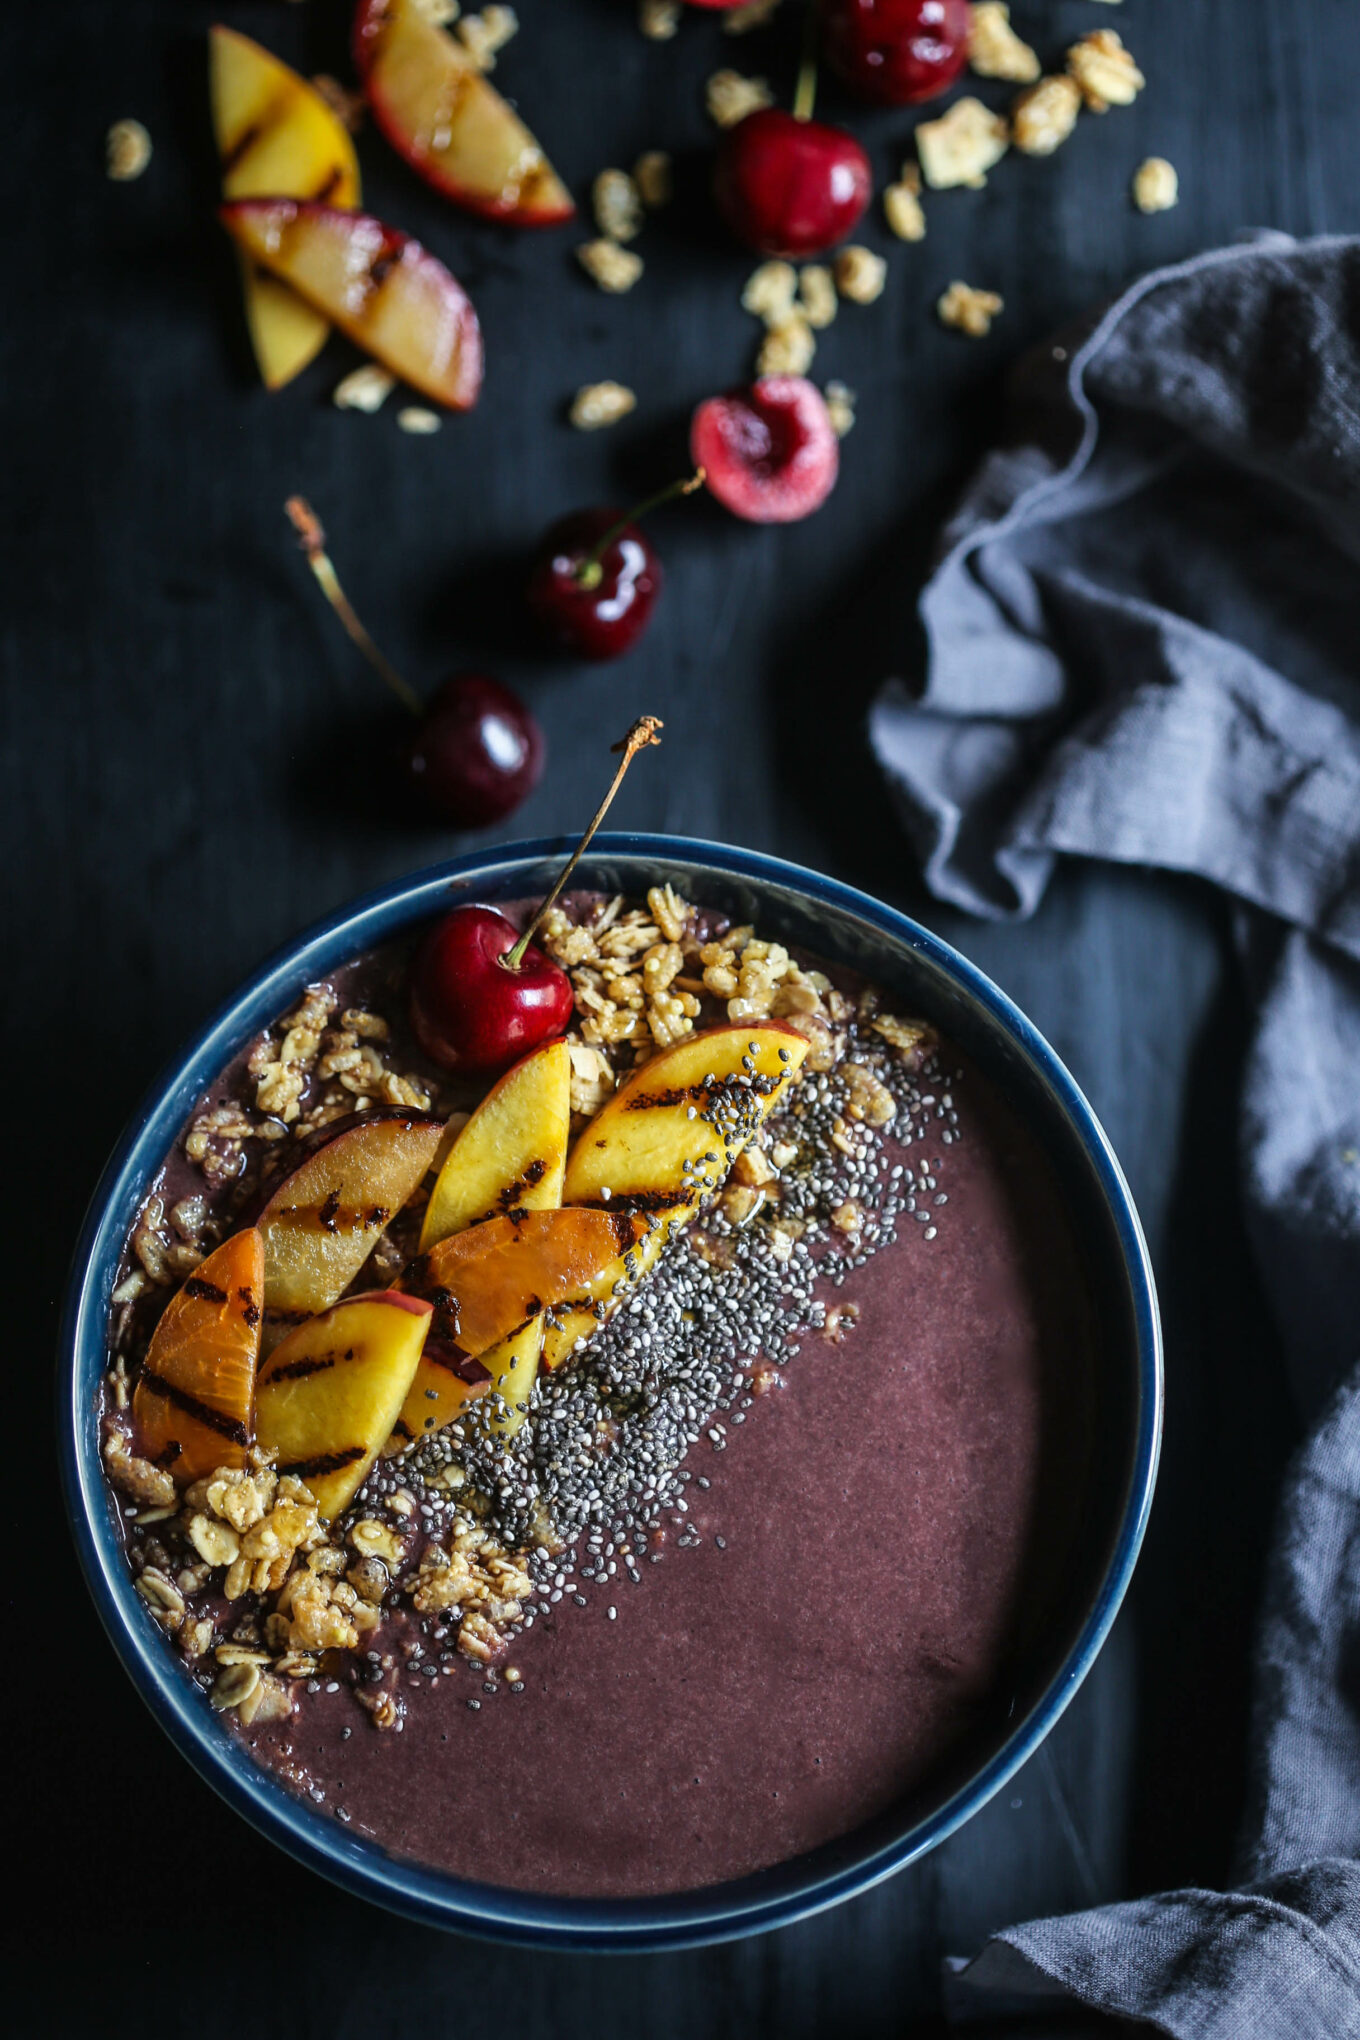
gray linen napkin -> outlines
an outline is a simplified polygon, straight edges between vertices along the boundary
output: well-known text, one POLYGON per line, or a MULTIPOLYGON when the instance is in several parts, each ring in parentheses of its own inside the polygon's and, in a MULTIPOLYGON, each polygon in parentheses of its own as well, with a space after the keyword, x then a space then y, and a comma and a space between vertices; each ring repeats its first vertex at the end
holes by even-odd
POLYGON ((1186 1890, 1006 1930, 946 1980, 951 2013, 959 2018, 1077 2003, 1190 2040, 1331 2040, 1360 2034, 1360 572, 1360 239, 1293 242, 1276 234, 1143 278, 1081 335, 1022 364, 1014 383, 1013 442, 983 463, 950 527, 920 604, 929 660, 921 694, 890 681, 871 709, 870 736, 933 891, 983 916, 1028 915, 1060 856, 1075 855, 1198 873, 1232 895, 1257 1017, 1242 1116, 1247 1213, 1313 1432, 1289 1479, 1263 1611, 1255 1731, 1257 1780, 1233 1892, 1186 1890))

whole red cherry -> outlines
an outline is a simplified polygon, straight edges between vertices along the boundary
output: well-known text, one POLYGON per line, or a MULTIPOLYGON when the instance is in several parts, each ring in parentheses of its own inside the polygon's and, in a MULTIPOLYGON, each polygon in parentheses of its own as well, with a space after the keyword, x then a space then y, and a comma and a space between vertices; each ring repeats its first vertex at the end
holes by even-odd
POLYGON ((808 380, 796 377, 771 377, 699 404, 691 424, 691 448, 695 460, 705 468, 709 490, 733 513, 751 522, 793 522, 815 511, 831 492, 838 475, 839 444, 820 390, 808 380))
POLYGON ((971 11, 967 0, 821 0, 824 51, 833 69, 858 92, 875 102, 898 105, 916 103, 939 95, 960 75, 966 63, 971 11))
POLYGON ((430 698, 404 759, 406 773, 430 805, 462 829, 480 828, 505 818, 530 793, 542 775, 544 741, 537 720, 510 689, 490 676, 468 673, 451 676, 430 698))
POLYGON ((631 648, 647 625, 664 580, 661 563, 642 530, 614 508, 582 509, 556 522, 545 535, 530 574, 526 597, 533 615, 555 643, 584 658, 600 661, 616 658, 631 648))
POLYGON ((767 255, 796 259, 822 252, 847 236, 855 227, 872 195, 873 181, 867 154, 853 136, 838 128, 772 107, 753 112, 725 132, 719 144, 714 187, 718 204, 733 232, 747 245, 767 255))
POLYGON ((453 909, 433 925, 416 955, 411 972, 410 1007, 413 1028, 424 1052, 443 1068, 476 1075, 497 1074, 546 1041, 561 1035, 570 1021, 573 1005, 572 987, 562 967, 530 943, 516 969, 502 961, 520 940, 520 932, 504 914, 486 905, 467 905, 453 909))

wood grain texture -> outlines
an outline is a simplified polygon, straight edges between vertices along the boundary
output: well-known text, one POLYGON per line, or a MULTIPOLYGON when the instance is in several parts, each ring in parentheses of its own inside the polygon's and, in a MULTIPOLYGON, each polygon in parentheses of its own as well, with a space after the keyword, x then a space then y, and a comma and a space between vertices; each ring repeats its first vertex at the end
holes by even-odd
MULTIPOLYGON (((327 394, 355 357, 337 341, 292 391, 270 398, 251 379, 230 251, 212 223, 202 0, 29 9, 5 71, 4 597, 7 1063, 13 1093, 9 1236, 24 1249, 8 1361, 25 1557, 10 1635, 42 1643, 40 1669, 10 1661, 27 1953, 8 1978, 15 2034, 121 2033, 198 2034, 208 1991, 214 2029, 299 2040, 476 2027, 529 2040, 927 2033, 938 2010, 938 1964, 1008 1919, 1162 1884, 1222 1877, 1241 1785, 1249 1621, 1274 1485, 1294 1428, 1236 1210, 1234 1102, 1245 1024, 1222 907, 1197 887, 1129 872, 1066 871, 1029 927, 977 927, 924 901, 863 749, 862 706, 885 672, 915 666, 914 592, 948 496, 998 425, 1003 372, 1019 351, 1148 267, 1262 225, 1303 233, 1360 227, 1353 158, 1360 15, 1351 0, 1130 0, 1116 15, 1085 0, 1015 0, 1013 19, 1050 60, 1079 32, 1117 25, 1150 79, 1136 107, 1086 119, 1055 160, 1003 162, 983 191, 939 194, 921 247, 893 249, 889 291, 873 310, 844 307, 816 362, 860 393, 837 493, 805 526, 757 531, 702 503, 656 520, 670 580, 652 634, 616 669, 555 666, 524 644, 512 601, 537 528, 578 502, 628 499, 682 469, 693 402, 748 373, 757 332, 735 302, 749 264, 711 224, 702 79, 721 62, 791 83, 795 22, 736 44, 698 15, 668 47, 638 37, 630 0, 519 0, 524 30, 498 70, 578 195, 598 168, 660 146, 677 154, 680 200, 642 239, 648 275, 629 299, 604 299, 576 269, 573 230, 518 238, 446 208, 370 132, 360 139, 367 201, 449 261, 480 307, 489 363, 482 406, 427 440, 331 407, 327 394), (580 821, 609 740, 644 709, 667 719, 666 750, 624 788, 617 822, 735 840, 803 859, 911 907, 998 978, 1054 1040, 1105 1119, 1145 1214, 1165 1289, 1170 1418, 1160 1497, 1136 1593, 1098 1667, 1039 1757, 973 1824, 912 1870, 835 1914, 734 1948, 615 1962, 512 1954, 406 1927, 309 1879, 218 1807, 142 1714, 98 1633, 65 1547, 47 1445, 54 1317, 72 1235, 106 1149, 159 1063, 247 969, 308 919, 450 845, 393 810, 376 762, 393 722, 318 600, 282 521, 284 496, 309 494, 369 625, 423 687, 457 665, 488 665, 533 698, 552 748, 548 779, 499 837, 564 830, 580 821), (1002 291, 1007 310, 982 344, 941 332, 929 306, 953 276, 1002 291), (638 412, 611 434, 573 435, 562 420, 576 385, 611 375, 639 391, 638 412), (104 180, 102 135, 126 114, 148 124, 156 156, 136 185, 104 180), (1180 168, 1180 209, 1143 220, 1126 199, 1133 167, 1155 151, 1180 168), (193 1932, 147 1928, 187 1869, 197 1895, 193 1932)), ((304 68, 348 75, 341 0, 222 2, 221 14, 304 68)), ((855 111, 829 86, 822 110, 855 120, 884 182, 903 155, 913 117, 855 111)))

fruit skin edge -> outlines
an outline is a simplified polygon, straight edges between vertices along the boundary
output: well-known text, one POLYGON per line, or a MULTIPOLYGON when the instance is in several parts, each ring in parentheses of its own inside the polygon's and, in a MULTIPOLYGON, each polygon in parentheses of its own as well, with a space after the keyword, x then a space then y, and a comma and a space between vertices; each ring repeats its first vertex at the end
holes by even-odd
POLYGON ((661 881, 731 896, 767 920, 773 935, 856 965, 885 937, 927 992, 921 1001, 956 1017, 946 1028, 986 1040, 992 1055, 1021 1076, 1037 1123, 1080 1157, 1095 1205, 1103 1212, 1128 1304, 1119 1338, 1130 1350, 1129 1473, 1103 1574, 1070 1643, 1028 1716, 939 1810, 724 1891, 630 1904, 557 1901, 459 1883, 397 1861, 350 1837, 261 1772, 186 1687, 179 1667, 149 1649, 148 1619, 131 1587, 113 1529, 93 1418, 104 1370, 108 1303, 125 1239, 148 1186, 198 1100, 246 1044, 311 983, 382 941, 397 938, 461 898, 514 900, 543 893, 555 874, 564 846, 552 837, 511 844, 491 858, 481 849, 366 895, 308 929, 264 964, 150 1087, 116 1147, 91 1200, 66 1289, 56 1378, 60 1478, 77 1556, 106 1632, 127 1675, 181 1755, 244 1819, 301 1863, 358 1895, 425 1924, 537 1949, 638 1952, 707 1945, 792 1923, 865 1891, 934 1848, 988 1802, 1042 1744, 1094 1663, 1128 1587, 1150 1510, 1160 1446, 1163 1393, 1162 1343, 1152 1268, 1136 1209, 1107 1138, 1071 1075, 1029 1020, 980 970, 919 923, 837 880, 760 852, 699 839, 613 832, 596 837, 581 885, 634 892, 661 881))

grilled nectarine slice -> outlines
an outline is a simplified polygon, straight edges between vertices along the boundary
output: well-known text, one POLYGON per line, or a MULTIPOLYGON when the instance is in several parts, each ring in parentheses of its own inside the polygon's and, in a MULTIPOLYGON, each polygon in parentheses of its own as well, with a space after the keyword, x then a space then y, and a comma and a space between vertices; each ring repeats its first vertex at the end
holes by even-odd
POLYGON ((456 411, 474 404, 482 381, 482 341, 476 314, 464 290, 446 267, 414 240, 365 213, 274 198, 238 200, 221 207, 221 219, 246 254, 284 282, 390 370, 437 403, 456 411))
MULTIPOLYGON (((420 1243, 422 1252, 485 1218, 518 1210, 550 1210, 560 1205, 570 1121, 570 1058, 566 1044, 559 1041, 544 1045, 508 1071, 479 1104, 447 1155, 426 1208, 420 1243)), ((496 1388, 511 1408, 492 1420, 506 1436, 518 1430, 536 1372, 543 1339, 542 1318, 537 1316, 480 1356, 491 1378, 478 1386, 496 1388)), ((410 1440, 437 1430, 460 1414, 473 1389, 448 1371, 436 1342, 424 1354, 397 1426, 398 1435, 410 1440)))
POLYGON ((628 1268, 621 1259, 601 1272, 592 1288, 545 1333, 543 1366, 556 1369, 617 1309, 619 1283, 638 1281, 654 1264, 671 1232, 688 1222, 705 1191, 718 1183, 798 1073, 809 1044, 791 1027, 768 1023, 705 1029, 652 1058, 623 1083, 579 1137, 568 1162, 563 1195, 566 1206, 607 1203, 609 1208, 666 1210, 663 1226, 640 1243, 628 1268), (604 1304, 603 1318, 593 1306, 604 1304))
POLYGON ((252 1437, 255 1379, 261 1337, 264 1249, 259 1230, 250 1229, 233 1236, 206 1258, 172 1298, 156 1327, 134 1390, 133 1418, 143 1454, 185 1485, 221 1467, 242 1467, 252 1437))
MULTIPOLYGON (((353 208, 360 203, 359 169, 352 140, 339 118, 314 87, 266 49, 235 30, 218 25, 210 29, 210 90, 214 131, 222 165, 224 198, 283 197, 353 208)), ((263 382, 275 390, 293 379, 320 351, 330 331, 330 322, 283 283, 243 257, 243 287, 248 328, 263 382)))
POLYGON ((430 1305, 403 1292, 383 1291, 351 1298, 296 1328, 261 1365, 257 1386, 257 1424, 259 1445, 275 1453, 278 1472, 302 1479, 315 1496, 323 1518, 340 1515, 360 1487, 392 1429, 410 1385, 434 1316, 430 1305))
POLYGON ((386 1226, 419 1186, 430 1167, 442 1133, 441 1120, 426 1113, 380 1107, 325 1128, 325 1138, 273 1191, 258 1220, 265 1251, 264 1304, 274 1322, 329 1309, 357 1274, 386 1226))
POLYGON ((481 72, 463 45, 424 17, 417 0, 359 0, 354 36, 356 61, 377 124, 398 153, 437 190, 472 211, 519 226, 551 225, 568 219, 575 210, 572 199, 528 128, 481 72))
POLYGON ((476 1358, 560 1301, 580 1293, 608 1263, 631 1248, 648 1229, 643 1217, 603 1210, 527 1211, 488 1220, 442 1242, 410 1267, 407 1278, 413 1290, 428 1297, 444 1319, 442 1327, 464 1353, 476 1358))

